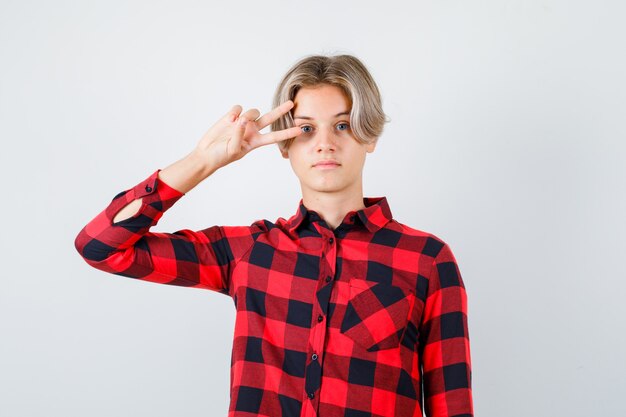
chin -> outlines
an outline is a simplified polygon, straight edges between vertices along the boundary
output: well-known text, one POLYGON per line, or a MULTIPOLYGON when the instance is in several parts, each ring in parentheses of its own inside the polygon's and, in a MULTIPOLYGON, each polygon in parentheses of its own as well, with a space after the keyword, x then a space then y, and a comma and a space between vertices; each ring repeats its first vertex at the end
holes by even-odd
POLYGON ((335 183, 331 184, 325 183, 327 184, 316 184, 312 186, 308 187, 311 189, 318 192, 339 192, 345 189, 345 185, 341 184, 337 184, 335 183))

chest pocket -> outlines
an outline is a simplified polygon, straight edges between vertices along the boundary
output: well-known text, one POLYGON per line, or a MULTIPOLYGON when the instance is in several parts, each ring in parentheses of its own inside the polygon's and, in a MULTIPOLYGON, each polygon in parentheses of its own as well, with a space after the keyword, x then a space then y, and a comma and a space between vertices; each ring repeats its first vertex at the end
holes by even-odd
POLYGON ((370 352, 379 350, 397 348, 406 330, 410 312, 415 301, 415 295, 397 286, 384 283, 376 283, 356 278, 352 278, 350 282, 349 295, 346 312, 341 325, 340 332, 349 337, 370 352))

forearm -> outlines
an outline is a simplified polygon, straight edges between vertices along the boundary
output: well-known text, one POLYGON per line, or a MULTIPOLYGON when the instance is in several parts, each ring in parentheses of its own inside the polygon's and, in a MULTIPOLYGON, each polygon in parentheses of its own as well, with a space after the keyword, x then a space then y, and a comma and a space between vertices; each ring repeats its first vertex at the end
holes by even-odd
POLYGON ((161 170, 158 175, 159 179, 163 181, 171 187, 182 193, 187 193, 205 179, 214 173, 219 167, 206 158, 207 157, 197 151, 193 151, 185 157, 161 170))
MULTIPOLYGON (((218 167, 214 166, 210 161, 206 161, 198 152, 194 151, 183 158, 175 162, 159 172, 158 178, 173 188, 184 194, 192 189, 218 169, 218 167)), ((113 220, 114 223, 122 221, 135 215, 141 207, 142 199, 138 198, 127 205, 119 211, 113 220)))
MULTIPOLYGON (((157 170, 148 177, 131 188, 116 195, 106 208, 102 211, 81 230, 75 240, 75 248, 88 264, 103 271, 152 282, 209 289, 228 294, 231 274, 235 264, 250 248, 260 231, 266 231, 264 222, 260 221, 250 226, 222 226, 214 225, 199 231, 184 229, 171 233, 149 232, 162 216, 183 194, 158 178, 161 171, 157 170), (134 216, 113 224, 113 217, 124 207, 136 201, 140 203, 138 212, 134 216)), ((198 183, 203 177, 204 173, 195 179, 198 183)))
POLYGON ((165 182, 158 182, 158 170, 133 187, 116 195, 106 208, 88 223, 81 230, 75 240, 75 247, 84 259, 95 266, 99 264, 107 264, 101 266, 108 268, 117 262, 125 263, 132 261, 132 246, 155 225, 161 217, 183 194, 171 187, 165 182), (134 201, 141 201, 140 208, 136 215, 118 223, 113 222, 114 216, 124 207, 134 201))

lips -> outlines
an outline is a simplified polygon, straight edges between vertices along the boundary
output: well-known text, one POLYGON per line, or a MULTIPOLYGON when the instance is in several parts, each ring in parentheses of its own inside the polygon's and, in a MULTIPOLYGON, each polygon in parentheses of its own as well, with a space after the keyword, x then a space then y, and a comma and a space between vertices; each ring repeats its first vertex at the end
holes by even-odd
POLYGON ((315 167, 320 166, 336 166, 340 165, 337 161, 333 160, 324 160, 316 162, 313 166, 315 167))

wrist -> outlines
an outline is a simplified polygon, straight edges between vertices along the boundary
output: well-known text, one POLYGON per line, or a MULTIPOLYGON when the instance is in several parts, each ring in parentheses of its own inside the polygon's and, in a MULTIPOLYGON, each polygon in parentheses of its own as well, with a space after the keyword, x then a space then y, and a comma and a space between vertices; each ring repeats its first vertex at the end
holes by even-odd
POLYGON ((180 192, 185 194, 213 173, 217 169, 200 153, 194 151, 189 154, 178 161, 170 165, 159 172, 159 178, 171 187, 180 192))
POLYGON ((206 178, 215 172, 219 167, 208 158, 207 159, 206 153, 202 153, 197 148, 184 158, 187 162, 191 168, 196 174, 202 180, 206 178))

